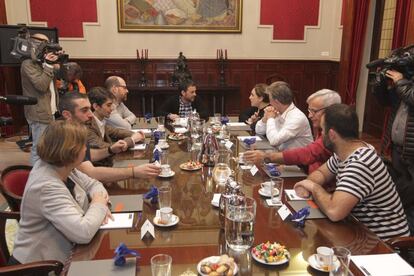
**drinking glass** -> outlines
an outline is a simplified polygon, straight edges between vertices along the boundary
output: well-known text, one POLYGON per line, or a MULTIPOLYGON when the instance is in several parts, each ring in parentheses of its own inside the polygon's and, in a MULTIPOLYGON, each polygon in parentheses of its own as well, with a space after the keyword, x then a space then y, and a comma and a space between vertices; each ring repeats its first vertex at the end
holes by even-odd
POLYGON ((160 165, 167 165, 168 163, 168 151, 163 150, 163 151, 160 152, 160 165))
POLYGON ((202 145, 201 141, 193 140, 193 142, 191 146, 191 161, 196 162, 200 162, 201 158, 202 145))
POLYGON ((160 209, 164 207, 171 207, 172 195, 172 190, 170 186, 163 186, 159 188, 159 204, 160 209))
POLYGON ((279 177, 271 177, 270 180, 271 184, 271 188, 270 193, 272 203, 276 204, 277 203, 281 203, 282 201, 283 184, 284 182, 283 178, 279 177), (279 194, 277 196, 276 193, 275 188, 278 190, 279 194))
POLYGON ((163 128, 165 124, 165 117, 163 116, 159 116, 155 118, 157 119, 156 120, 158 124, 158 127, 162 126, 163 128))
POLYGON ((334 257, 332 258, 332 262, 330 266, 330 271, 329 275, 332 276, 346 276, 350 275, 349 266, 350 261, 351 253, 347 248, 343 247, 332 247, 332 249, 334 253, 334 257))
POLYGON ((169 276, 171 275, 171 271, 172 257, 168 255, 164 254, 160 254, 153 256, 151 259, 151 264, 152 276, 169 276))
POLYGON ((230 249, 237 251, 242 251, 247 250, 253 245, 254 239, 254 228, 256 212, 256 202, 253 198, 249 197, 245 197, 244 202, 240 205, 235 205, 227 204, 226 208, 225 231, 226 243, 230 249))

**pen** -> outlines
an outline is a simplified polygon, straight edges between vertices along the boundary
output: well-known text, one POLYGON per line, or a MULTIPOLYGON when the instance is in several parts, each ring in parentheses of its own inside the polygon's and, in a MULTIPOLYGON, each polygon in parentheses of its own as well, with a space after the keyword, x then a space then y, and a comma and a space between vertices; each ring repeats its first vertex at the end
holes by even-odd
POLYGON ((372 276, 371 275, 368 270, 364 267, 360 265, 361 266, 359 266, 364 273, 368 276, 372 276))
POLYGON ((134 228, 136 228, 141 220, 142 216, 142 212, 139 212, 138 215, 137 220, 134 226, 134 228))

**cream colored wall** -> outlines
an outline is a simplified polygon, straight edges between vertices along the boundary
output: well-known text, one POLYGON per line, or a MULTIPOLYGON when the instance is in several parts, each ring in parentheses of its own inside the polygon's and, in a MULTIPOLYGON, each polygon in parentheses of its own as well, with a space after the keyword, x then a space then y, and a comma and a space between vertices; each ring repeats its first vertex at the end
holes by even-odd
MULTIPOLYGON (((341 0, 321 0, 320 8, 319 27, 306 28, 305 41, 300 42, 294 41, 272 41, 272 28, 259 25, 260 0, 243 0, 243 30, 241 34, 198 34, 176 33, 118 33, 117 28, 117 13, 116 0, 97 0, 98 6, 98 24, 84 24, 84 40, 66 39, 61 39, 61 45, 73 58, 136 58, 136 48, 148 48, 150 58, 175 58, 180 50, 189 58, 215 58, 217 48, 228 48, 229 58, 246 59, 300 59, 339 60, 342 32, 340 25, 341 9, 341 0)), ((8 22, 10 24, 24 23, 34 25, 29 19, 28 6, 28 0, 6 0, 6 7, 8 22)))

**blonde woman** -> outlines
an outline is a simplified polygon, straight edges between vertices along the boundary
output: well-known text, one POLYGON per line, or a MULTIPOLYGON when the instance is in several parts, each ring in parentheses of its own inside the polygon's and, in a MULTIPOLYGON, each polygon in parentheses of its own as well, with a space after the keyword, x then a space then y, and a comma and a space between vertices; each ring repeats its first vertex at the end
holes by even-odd
POLYGON ((69 255, 74 244, 84 244, 89 243, 102 224, 112 217, 107 205, 108 201, 108 195, 102 184, 75 169, 84 159, 86 149, 87 131, 85 127, 75 123, 70 123, 63 121, 57 121, 48 126, 38 144, 38 153, 40 158, 33 167, 26 185, 21 205, 21 215, 20 226, 15 241, 13 253, 9 263, 14 264, 45 260, 57 260, 63 262, 69 255), (89 203, 88 196, 92 199, 89 203))

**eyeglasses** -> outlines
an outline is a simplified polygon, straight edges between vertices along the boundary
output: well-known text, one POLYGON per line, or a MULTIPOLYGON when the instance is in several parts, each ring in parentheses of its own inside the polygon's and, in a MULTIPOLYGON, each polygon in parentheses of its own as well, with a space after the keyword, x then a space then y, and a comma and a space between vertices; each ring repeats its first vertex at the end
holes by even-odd
POLYGON ((324 110, 325 109, 327 108, 325 107, 318 109, 311 109, 309 108, 308 110, 309 114, 315 115, 316 114, 320 111, 324 110))
POLYGON ((126 85, 117 85, 117 87, 122 87, 120 88, 128 89, 126 85))

